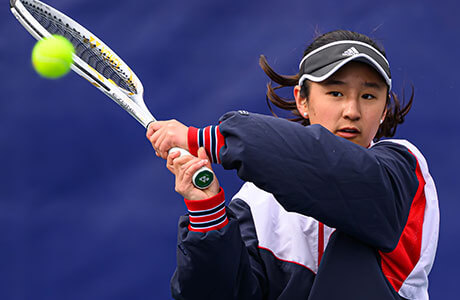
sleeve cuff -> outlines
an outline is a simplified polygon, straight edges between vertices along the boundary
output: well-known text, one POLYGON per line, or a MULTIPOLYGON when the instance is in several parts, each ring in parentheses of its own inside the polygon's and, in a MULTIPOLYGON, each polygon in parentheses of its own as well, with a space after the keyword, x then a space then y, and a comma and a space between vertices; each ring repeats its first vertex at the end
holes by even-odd
POLYGON ((189 214, 189 230, 197 232, 207 232, 213 230, 218 230, 222 228, 228 224, 225 205, 225 195, 223 189, 221 188, 218 194, 210 198, 201 200, 191 200, 185 199, 185 203, 187 207, 189 214))
POLYGON ((187 142, 189 151, 192 155, 197 156, 197 152, 200 147, 204 147, 208 155, 213 163, 221 164, 220 153, 220 149, 224 146, 225 142, 224 136, 220 133, 219 126, 208 126, 208 127, 197 129, 199 128, 189 127, 188 131, 187 142))
POLYGON ((197 136, 198 138, 198 128, 197 128, 190 126, 188 130, 188 135, 187 139, 189 151, 193 156, 197 156, 198 148, 199 148, 198 143, 197 136))

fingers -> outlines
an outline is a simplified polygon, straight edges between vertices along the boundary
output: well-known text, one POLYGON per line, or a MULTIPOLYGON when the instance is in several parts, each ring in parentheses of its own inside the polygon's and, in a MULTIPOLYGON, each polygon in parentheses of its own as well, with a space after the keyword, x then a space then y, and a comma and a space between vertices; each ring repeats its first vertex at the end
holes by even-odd
POLYGON ((207 188, 202 190, 197 188, 193 185, 192 178, 197 171, 204 166, 208 166, 211 170, 211 165, 204 148, 200 148, 198 151, 198 158, 190 155, 184 155, 180 156, 180 151, 175 151, 170 153, 167 158, 167 167, 175 176, 176 181, 175 184, 175 190, 185 198, 191 200, 196 200, 209 198, 219 193, 220 187, 218 180, 215 178, 211 185, 207 188))
POLYGON ((169 147, 166 145, 165 144, 165 140, 167 143, 167 138, 165 134, 163 133, 161 129, 160 130, 154 133, 152 137, 152 139, 154 142, 153 146, 154 148, 161 158, 166 159, 168 154, 169 147))
POLYGON ((179 151, 177 151, 170 153, 167 157, 167 161, 166 166, 171 173, 175 174, 174 165, 173 166, 173 161, 181 155, 179 151))
POLYGON ((195 186, 193 185, 192 180, 193 175, 201 168, 207 163, 207 160, 196 158, 191 158, 189 161, 179 167, 178 168, 178 172, 176 175, 176 191, 181 194, 184 194, 193 190, 197 190, 195 186))
POLYGON ((207 160, 203 160, 196 158, 191 158, 191 159, 179 167, 179 179, 181 180, 185 183, 190 183, 191 185, 192 179, 192 178, 195 172, 207 163, 207 160))
POLYGON ((168 150, 173 146, 169 146, 171 145, 171 134, 170 134, 166 131, 166 127, 153 126, 153 123, 149 128, 147 134, 148 138, 156 152, 157 156, 167 160, 168 150), (156 130, 155 132, 155 128, 157 128, 156 130))
POLYGON ((197 157, 204 159, 209 159, 205 150, 203 147, 201 147, 198 149, 198 153, 197 157))
POLYGON ((167 167, 174 175, 179 176, 183 176, 179 174, 183 172, 186 164, 193 160, 199 159, 195 157, 190 155, 181 155, 180 151, 175 151, 168 155, 167 160, 167 167))
POLYGON ((188 131, 188 127, 179 122, 175 120, 169 120, 167 121, 161 121, 153 122, 149 124, 147 129, 146 136, 150 141, 158 156, 160 156, 165 159, 167 159, 169 149, 173 147, 178 147, 186 149, 188 145, 187 142, 188 131))
POLYGON ((200 158, 189 155, 185 155, 181 156, 180 151, 170 153, 167 158, 167 168, 181 180, 185 178, 185 180, 189 180, 191 183, 194 173, 202 167, 202 166, 209 165, 209 168, 211 168, 210 162, 206 155, 206 153, 200 158))
POLYGON ((197 154, 198 158, 207 160, 209 162, 205 165, 209 168, 211 168, 211 161, 204 147, 200 147, 197 154))
POLYGON ((151 136, 151 135, 157 131, 161 128, 165 126, 168 121, 155 121, 150 123, 149 124, 147 129, 146 136, 149 140, 151 136))

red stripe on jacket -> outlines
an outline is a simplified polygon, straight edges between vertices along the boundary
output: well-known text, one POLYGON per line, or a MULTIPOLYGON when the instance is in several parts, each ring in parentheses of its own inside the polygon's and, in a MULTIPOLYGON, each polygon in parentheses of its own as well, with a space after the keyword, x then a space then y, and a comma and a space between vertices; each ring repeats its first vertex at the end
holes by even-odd
POLYGON ((409 214, 408 219, 396 248, 392 251, 387 253, 380 251, 382 271, 394 289, 398 292, 404 282, 412 271, 419 260, 421 251, 423 225, 426 201, 424 189, 425 185, 425 181, 418 162, 417 160, 416 174, 419 184, 417 191, 412 203, 409 214))
POLYGON ((195 223, 200 223, 207 222, 211 221, 216 220, 225 215, 226 215, 226 212, 225 207, 222 207, 222 209, 213 214, 202 216, 189 216, 189 218, 190 222, 195 223))
POLYGON ((318 222, 318 267, 319 267, 322 257, 324 253, 324 224, 320 222, 318 222))

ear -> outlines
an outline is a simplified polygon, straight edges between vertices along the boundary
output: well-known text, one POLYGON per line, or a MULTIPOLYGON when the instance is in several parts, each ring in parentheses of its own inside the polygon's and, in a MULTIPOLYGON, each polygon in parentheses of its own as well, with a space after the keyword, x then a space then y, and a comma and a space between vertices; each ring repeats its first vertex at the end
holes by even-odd
POLYGON ((387 113, 387 109, 388 109, 386 106, 382 114, 380 124, 382 124, 385 119, 387 113))
POLYGON ((388 93, 387 98, 387 100, 385 104, 384 111, 383 111, 380 119, 380 123, 381 125, 384 121, 386 117, 386 115, 388 111, 388 106, 391 100, 391 96, 390 93, 388 93))
POLYGON ((294 96, 296 103, 297 108, 299 112, 303 118, 308 119, 308 112, 309 114, 308 107, 307 98, 301 96, 300 93, 301 87, 298 85, 296 85, 293 90, 294 96))

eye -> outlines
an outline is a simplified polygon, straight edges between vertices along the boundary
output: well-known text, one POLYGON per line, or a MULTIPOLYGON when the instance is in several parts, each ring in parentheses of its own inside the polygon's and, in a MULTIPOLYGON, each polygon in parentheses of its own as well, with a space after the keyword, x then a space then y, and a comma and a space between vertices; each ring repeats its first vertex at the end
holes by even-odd
POLYGON ((369 100, 377 98, 373 95, 371 94, 365 94, 361 97, 364 99, 369 100))
POLYGON ((332 92, 328 92, 327 94, 332 95, 334 97, 340 97, 344 95, 340 92, 334 91, 330 91, 332 92))

